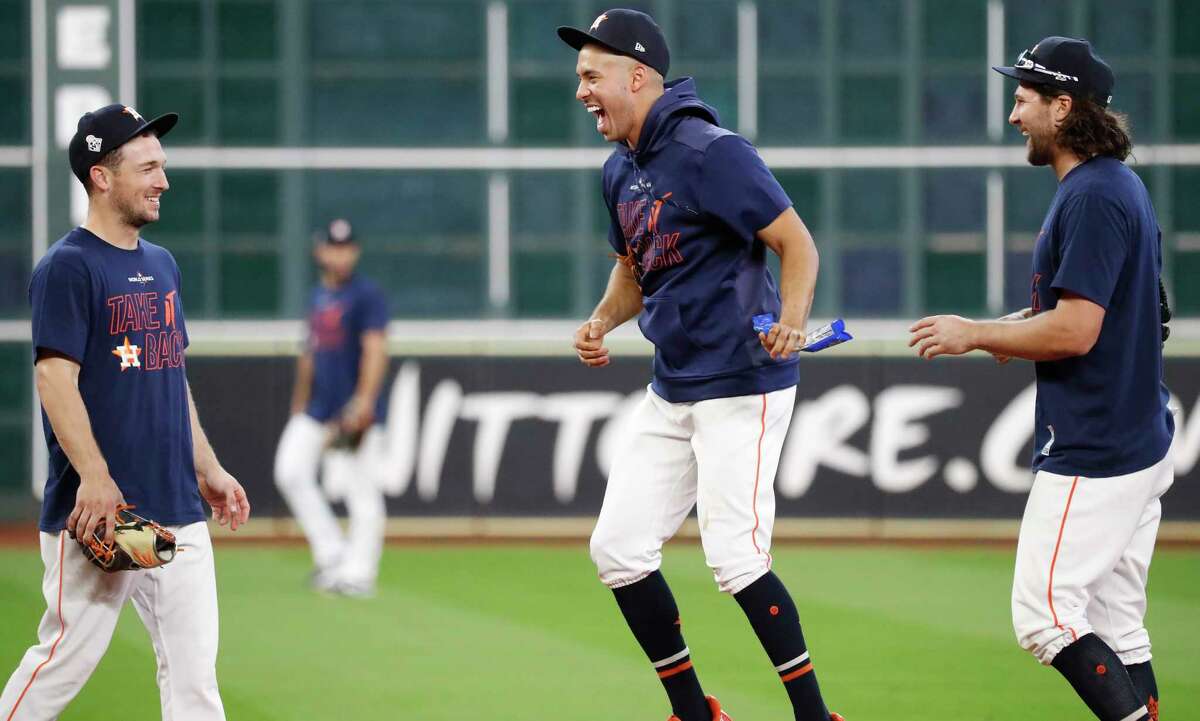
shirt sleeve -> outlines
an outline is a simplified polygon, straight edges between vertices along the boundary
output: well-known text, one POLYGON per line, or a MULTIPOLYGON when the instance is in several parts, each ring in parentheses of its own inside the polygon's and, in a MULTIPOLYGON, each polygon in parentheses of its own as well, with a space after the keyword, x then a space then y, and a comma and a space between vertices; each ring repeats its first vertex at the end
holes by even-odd
POLYGON ((1127 220, 1119 205, 1112 199, 1094 193, 1074 198, 1066 204, 1059 218, 1060 238, 1059 254, 1061 261, 1050 286, 1059 291, 1071 291, 1107 309, 1129 250, 1126 237, 1127 220))
POLYGON ((186 349, 189 345, 189 336, 186 328, 185 313, 183 312, 182 297, 182 279, 181 272, 173 256, 171 256, 171 261, 174 271, 176 292, 174 298, 174 317, 178 328, 181 334, 183 347, 186 349))
POLYGON ((752 240, 756 233, 767 226, 792 204, 785 192, 750 142, 737 135, 727 135, 716 140, 709 146, 702 164, 699 196, 702 207, 709 214, 721 220, 743 239, 752 240))
POLYGON ((56 257, 32 275, 29 293, 31 307, 32 343, 35 362, 39 348, 61 353, 82 364, 84 359, 93 319, 91 284, 86 272, 56 257))
POLYGON ((363 312, 362 327, 363 332, 369 331, 382 330, 386 328, 388 321, 388 310, 386 296, 378 289, 374 289, 366 295, 363 312))

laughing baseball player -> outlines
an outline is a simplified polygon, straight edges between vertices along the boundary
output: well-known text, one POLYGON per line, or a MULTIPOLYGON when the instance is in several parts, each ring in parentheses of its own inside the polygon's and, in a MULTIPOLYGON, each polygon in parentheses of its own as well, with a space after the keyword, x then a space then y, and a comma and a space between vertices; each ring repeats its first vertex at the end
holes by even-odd
POLYGON ((1031 308, 1004 322, 976 322, 953 316, 934 316, 914 323, 910 342, 924 358, 981 349, 1003 359, 1014 357, 1035 361, 1037 394, 1035 423, 1034 482, 1021 523, 1012 597, 1013 626, 1021 646, 1060 672, 1097 717, 1105 721, 1158 720, 1159 695, 1151 665, 1151 643, 1144 623, 1147 576, 1161 515, 1160 497, 1173 483, 1174 471, 1168 453, 1174 431, 1163 374, 1162 344, 1170 311, 1160 299, 1161 248, 1159 226, 1148 193, 1137 175, 1122 163, 1132 146, 1122 118, 1107 109, 1114 83, 1113 73, 1084 40, 1050 36, 1021 54, 1014 66, 994 69, 1019 81, 1009 122, 1025 135, 1030 164, 1051 167, 1060 183, 1033 249, 1031 308))
POLYGON ((617 8, 599 15, 587 30, 559 27, 558 36, 577 51, 578 98, 595 117, 597 132, 617 146, 603 168, 603 190, 611 221, 609 240, 618 257, 604 295, 590 319, 577 329, 573 343, 582 364, 598 368, 610 363, 604 335, 634 316, 655 349, 653 378, 610 473, 603 506, 591 540, 591 557, 667 692, 675 721, 719 721, 729 718, 715 698, 704 695, 682 634, 676 602, 660 569, 662 547, 696 505, 706 558, 719 589, 732 595, 744 611, 790 698, 797 721, 829 721, 832 717, 822 699, 794 603, 780 579, 771 572, 770 542, 774 515, 773 480, 793 408, 798 375, 797 357, 814 292, 818 259, 813 241, 790 201, 749 141, 719 127, 716 112, 698 98, 691 78, 664 83, 670 56, 662 31, 647 14, 617 8), (779 290, 766 264, 767 247, 780 256, 782 272, 779 290))
POLYGON ((0 696, 0 717, 8 721, 41 721, 57 718, 85 684, 106 650, 124 604, 131 600, 150 635, 155 652, 163 718, 179 721, 218 721, 225 718, 217 683, 218 615, 213 553, 201 498, 209 503, 217 520, 235 529, 248 520, 250 507, 240 483, 221 467, 200 425, 185 374, 184 351, 187 346, 179 269, 169 252, 139 237, 140 227, 159 219, 161 197, 168 188, 160 140, 179 120, 174 112, 147 122, 130 106, 110 105, 82 116, 69 147, 70 167, 89 194, 87 221, 54 244, 35 268, 29 290, 36 377, 49 453, 49 471, 39 525, 46 611, 38 628, 38 643, 26 652, 0 696), (159 528, 165 532, 120 562, 110 543, 142 526, 159 528), (127 505, 136 507, 138 518, 128 515, 127 505), (172 558, 176 542, 183 552, 172 558))

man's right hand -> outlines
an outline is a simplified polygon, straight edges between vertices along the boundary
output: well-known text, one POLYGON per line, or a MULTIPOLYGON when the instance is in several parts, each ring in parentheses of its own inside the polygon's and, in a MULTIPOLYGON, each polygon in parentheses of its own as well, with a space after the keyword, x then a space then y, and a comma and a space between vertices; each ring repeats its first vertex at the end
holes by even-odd
POLYGON ((574 337, 574 346, 581 362, 590 367, 602 367, 608 365, 610 361, 608 349, 603 346, 603 339, 609 329, 604 321, 596 317, 587 321, 576 330, 574 337))
POLYGON ((103 525, 104 531, 104 542, 109 543, 113 542, 116 507, 124 502, 123 495, 109 474, 105 471, 88 476, 82 476, 77 494, 76 503, 67 521, 67 529, 75 539, 86 539, 103 525))

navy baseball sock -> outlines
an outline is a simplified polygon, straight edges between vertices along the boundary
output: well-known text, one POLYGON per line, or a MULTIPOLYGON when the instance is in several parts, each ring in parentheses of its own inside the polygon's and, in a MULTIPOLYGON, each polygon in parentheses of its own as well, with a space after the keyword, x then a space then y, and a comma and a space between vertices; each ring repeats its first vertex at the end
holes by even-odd
POLYGON ((830 716, 822 698, 815 673, 807 651, 796 607, 788 591, 773 572, 769 572, 733 596, 746 615, 769 658, 779 674, 791 701, 796 721, 828 721, 830 716))
POLYGON ((1159 693, 1150 660, 1143 663, 1127 665, 1125 667, 1135 687, 1138 697, 1145 702, 1152 721, 1158 721, 1158 711, 1159 693))
POLYGON ((650 660, 668 695, 674 715, 682 721, 711 721, 711 713, 691 661, 688 649, 682 636, 679 612, 672 594, 662 574, 656 570, 643 579, 632 584, 612 589, 619 607, 635 637, 650 660))
POLYGON ((1057 654, 1051 664, 1070 682, 1076 692, 1096 716, 1102 721, 1146 721, 1151 718, 1149 713, 1136 714, 1139 709, 1145 709, 1145 702, 1140 699, 1130 676, 1114 651, 1097 636, 1090 633, 1079 638, 1057 654))

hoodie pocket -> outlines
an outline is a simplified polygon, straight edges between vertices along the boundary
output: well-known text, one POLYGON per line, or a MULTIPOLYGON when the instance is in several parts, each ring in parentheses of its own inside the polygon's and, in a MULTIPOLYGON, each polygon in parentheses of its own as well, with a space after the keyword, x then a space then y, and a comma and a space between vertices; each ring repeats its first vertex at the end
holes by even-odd
POLYGON ((688 370, 695 366, 700 348, 689 336, 682 322, 679 306, 674 299, 654 296, 644 298, 643 311, 639 319, 639 326, 646 338, 652 342, 661 361, 671 370, 680 371, 688 370))

